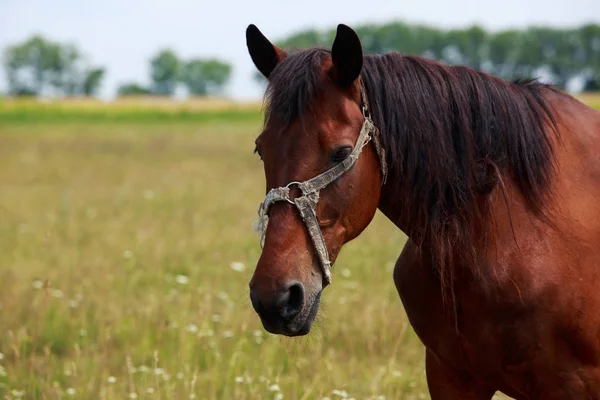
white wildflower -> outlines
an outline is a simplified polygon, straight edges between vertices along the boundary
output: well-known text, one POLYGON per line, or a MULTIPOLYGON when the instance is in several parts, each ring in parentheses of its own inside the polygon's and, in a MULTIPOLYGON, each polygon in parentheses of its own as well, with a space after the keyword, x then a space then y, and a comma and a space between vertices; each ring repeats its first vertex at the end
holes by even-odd
POLYGON ((403 375, 401 371, 400 370, 396 370, 392 372, 392 376, 397 377, 401 377, 403 375))
POLYGON ((230 338, 234 336, 234 333, 231 331, 227 331, 223 332, 223 337, 228 338, 230 338))
POLYGON ((163 368, 155 368, 154 370, 154 374, 158 376, 163 375, 165 372, 163 368))
POLYGON ((253 333, 255 340, 255 341, 257 344, 261 344, 263 341, 263 332, 259 330, 254 330, 253 333))
POLYGON ((51 291, 51 295, 54 297, 58 298, 62 298, 64 295, 62 291, 58 289, 54 289, 51 291))
POLYGON ((143 373, 147 373, 149 371, 149 367, 146 366, 146 365, 142 365, 138 367, 138 371, 143 373))
POLYGON ((66 391, 67 394, 71 396, 74 396, 76 393, 76 389, 74 388, 68 388, 66 391))
POLYGON ((79 334, 82 338, 83 337, 87 336, 87 331, 85 329, 81 329, 79 330, 79 334))
POLYGON ((245 271, 245 265, 241 262, 235 261, 230 263, 230 268, 235 271, 237 272, 241 272, 245 271))
POLYGON ((351 271, 348 269, 346 268, 341 271, 341 275, 345 278, 349 278, 351 275, 351 271))
POLYGON ((348 396, 347 392, 343 390, 334 389, 333 391, 332 389, 332 394, 337 396, 341 398, 347 398, 348 396))
POLYGON ((123 257, 126 259, 131 259, 133 257, 133 253, 132 251, 127 249, 123 253, 123 257))
POLYGON ((274 397, 275 400, 282 400, 284 397, 282 393, 277 393, 274 397))
POLYGON ((132 399, 137 399, 138 395, 136 393, 132 392, 129 394, 129 398, 132 399))
POLYGON ((177 275, 175 278, 175 280, 178 284, 185 285, 189 283, 189 279, 187 276, 183 275, 177 275))
POLYGON ((218 294, 218 298, 222 300, 227 300, 229 297, 227 293, 223 292, 219 292, 218 294))
POLYGON ((116 383, 117 380, 116 377, 112 376, 110 376, 107 378, 107 382, 110 383, 116 383))
POLYGON ((235 378, 235 382, 238 383, 242 383, 244 382, 244 378, 242 376, 238 376, 235 378))
POLYGON ((188 324, 187 326, 186 324, 185 330, 190 333, 192 333, 194 334, 198 332, 198 327, 194 324, 188 324))
POLYGON ((152 394, 156 391, 151 387, 150 387, 146 389, 146 391, 148 394, 152 394))
POLYGON ((11 392, 14 397, 19 398, 23 396, 24 395, 24 391, 20 391, 20 390, 13 389, 12 392, 11 392))
POLYGON ((6 377, 7 375, 5 370, 4 367, 0 366, 0 377, 6 377))
POLYGON ((184 374, 180 372, 176 374, 176 378, 179 380, 182 380, 184 378, 184 374))
POLYGON ((272 384, 274 385, 270 385, 268 389, 269 391, 273 391, 278 392, 280 391, 280 388, 278 384, 272 384))
POLYGON ((43 281, 38 279, 33 281, 33 288, 36 289, 42 289, 44 285, 44 283, 43 281))
POLYGON ((4 354, 0 352, 0 360, 3 360, 4 358, 4 354))
POLYGON ((217 314, 215 314, 211 316, 211 320, 214 322, 220 322, 221 320, 221 316, 217 314))

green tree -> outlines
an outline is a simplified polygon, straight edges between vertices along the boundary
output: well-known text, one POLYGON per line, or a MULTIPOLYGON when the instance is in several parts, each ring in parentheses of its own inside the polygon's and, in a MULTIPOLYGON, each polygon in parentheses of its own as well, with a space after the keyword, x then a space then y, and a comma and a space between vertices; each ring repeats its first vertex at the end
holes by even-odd
POLYGON ((84 72, 82 70, 82 65, 84 62, 81 52, 75 47, 71 45, 64 45, 59 47, 59 53, 56 64, 53 69, 53 76, 54 86, 61 89, 64 95, 74 96, 82 93, 82 84, 84 72))
POLYGON ((586 72, 586 90, 593 91, 600 91, 600 25, 596 24, 589 24, 581 27, 579 30, 582 46, 581 50, 578 55, 582 65, 586 72))
POLYGON ((187 88, 191 94, 201 96, 209 94, 217 94, 221 92, 224 86, 228 81, 231 75, 231 67, 228 63, 215 59, 193 59, 186 62, 182 71, 181 81, 187 88))
MULTIPOLYGON (((462 29, 445 30, 423 25, 414 25, 401 22, 394 22, 382 25, 368 24, 356 27, 365 53, 382 53, 392 51, 399 51, 405 54, 417 54, 437 59, 448 64, 462 64, 491 73, 506 79, 512 79, 516 77, 536 77, 543 68, 551 73, 554 83, 563 88, 572 78, 582 77, 589 83, 588 87, 593 88, 600 79, 600 24, 587 24, 580 28, 562 29, 543 27, 534 27, 518 30, 508 30, 492 33, 476 25, 462 29)), ((335 33, 335 29, 317 30, 311 29, 296 33, 275 43, 286 49, 298 49, 316 46, 330 47, 335 33)), ((255 80, 260 83, 264 83, 264 79, 255 75, 255 80)))
POLYGON ((47 41, 42 37, 37 35, 22 43, 10 46, 5 50, 4 57, 4 64, 6 72, 9 89, 9 93, 13 94, 25 94, 39 95, 45 89, 56 85, 57 81, 57 75, 64 67, 63 61, 60 56, 60 49, 58 45, 47 41))
POLYGON ((86 60, 78 48, 72 45, 52 42, 39 35, 35 35, 26 41, 10 46, 5 50, 3 59, 8 83, 9 95, 30 95, 37 96, 49 92, 54 94, 71 95, 84 94, 83 89, 86 77, 84 67, 86 60))
POLYGON ((100 87, 105 74, 105 68, 93 68, 85 71, 81 90, 84 95, 89 96, 95 96, 97 93, 100 87))
POLYGON ((152 90, 134 82, 130 82, 126 83, 120 84, 117 90, 117 96, 131 96, 148 95, 152 94, 152 90))
POLYGON ((174 94, 180 75, 180 62, 176 54, 171 50, 165 49, 158 52, 151 60, 151 85, 153 93, 162 96, 170 96, 174 94))

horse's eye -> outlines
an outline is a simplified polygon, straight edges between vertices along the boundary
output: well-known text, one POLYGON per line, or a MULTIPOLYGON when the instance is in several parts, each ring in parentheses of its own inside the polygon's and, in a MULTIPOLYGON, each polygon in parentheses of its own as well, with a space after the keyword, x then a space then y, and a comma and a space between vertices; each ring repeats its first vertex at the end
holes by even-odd
POLYGON ((348 146, 344 147, 341 147, 335 150, 334 151, 331 157, 332 161, 336 162, 340 162, 347 158, 351 153, 352 151, 352 147, 348 146))
POLYGON ((258 154, 261 160, 262 160, 262 157, 261 148, 257 145, 254 150, 254 154, 258 154))

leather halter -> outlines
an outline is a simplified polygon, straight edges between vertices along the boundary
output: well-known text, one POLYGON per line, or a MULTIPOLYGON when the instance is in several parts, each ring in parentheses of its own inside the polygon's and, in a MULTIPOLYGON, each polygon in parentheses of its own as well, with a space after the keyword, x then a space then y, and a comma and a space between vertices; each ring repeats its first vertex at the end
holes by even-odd
POLYGON ((305 224, 319 258, 322 272, 326 285, 331 283, 330 261, 327 247, 320 228, 316 214, 316 207, 319 200, 319 191, 339 178, 354 166, 364 146, 372 140, 379 160, 381 175, 381 185, 385 183, 387 176, 387 168, 385 151, 382 145, 379 131, 372 121, 364 89, 361 82, 360 90, 361 94, 361 108, 364 121, 355 145, 349 156, 328 170, 304 182, 292 181, 283 187, 275 188, 269 191, 265 199, 261 204, 258 211, 259 219, 257 228, 261 233, 260 244, 263 248, 269 209, 272 204, 279 201, 285 201, 296 206, 305 224), (303 195, 295 198, 290 198, 290 189, 292 185, 297 185, 303 195))

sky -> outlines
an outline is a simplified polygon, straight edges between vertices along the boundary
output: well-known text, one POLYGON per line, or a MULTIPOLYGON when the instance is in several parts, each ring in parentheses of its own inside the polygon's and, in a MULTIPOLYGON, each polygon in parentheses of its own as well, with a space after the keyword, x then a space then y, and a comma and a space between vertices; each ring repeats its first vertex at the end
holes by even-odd
MULTIPOLYGON (((119 83, 130 81, 148 83, 149 60, 160 48, 172 48, 181 58, 202 57, 218 57, 231 63, 234 67, 232 78, 226 90, 226 96, 242 100, 259 99, 263 89, 251 79, 254 69, 245 44, 245 28, 252 22, 272 41, 306 28, 332 28, 341 22, 353 27, 359 24, 398 21, 413 23, 423 23, 445 28, 469 26, 475 23, 492 30, 538 25, 569 27, 591 22, 600 24, 600 0, 423 0, 403 1, 381 0, 350 0, 340 1, 312 0, 101 0, 0 0, 0 49, 38 33, 52 40, 74 43, 86 53, 91 63, 106 66, 108 70, 100 96, 110 99, 119 83)), ((5 88, 4 70, 0 78, 0 88, 5 88)))

